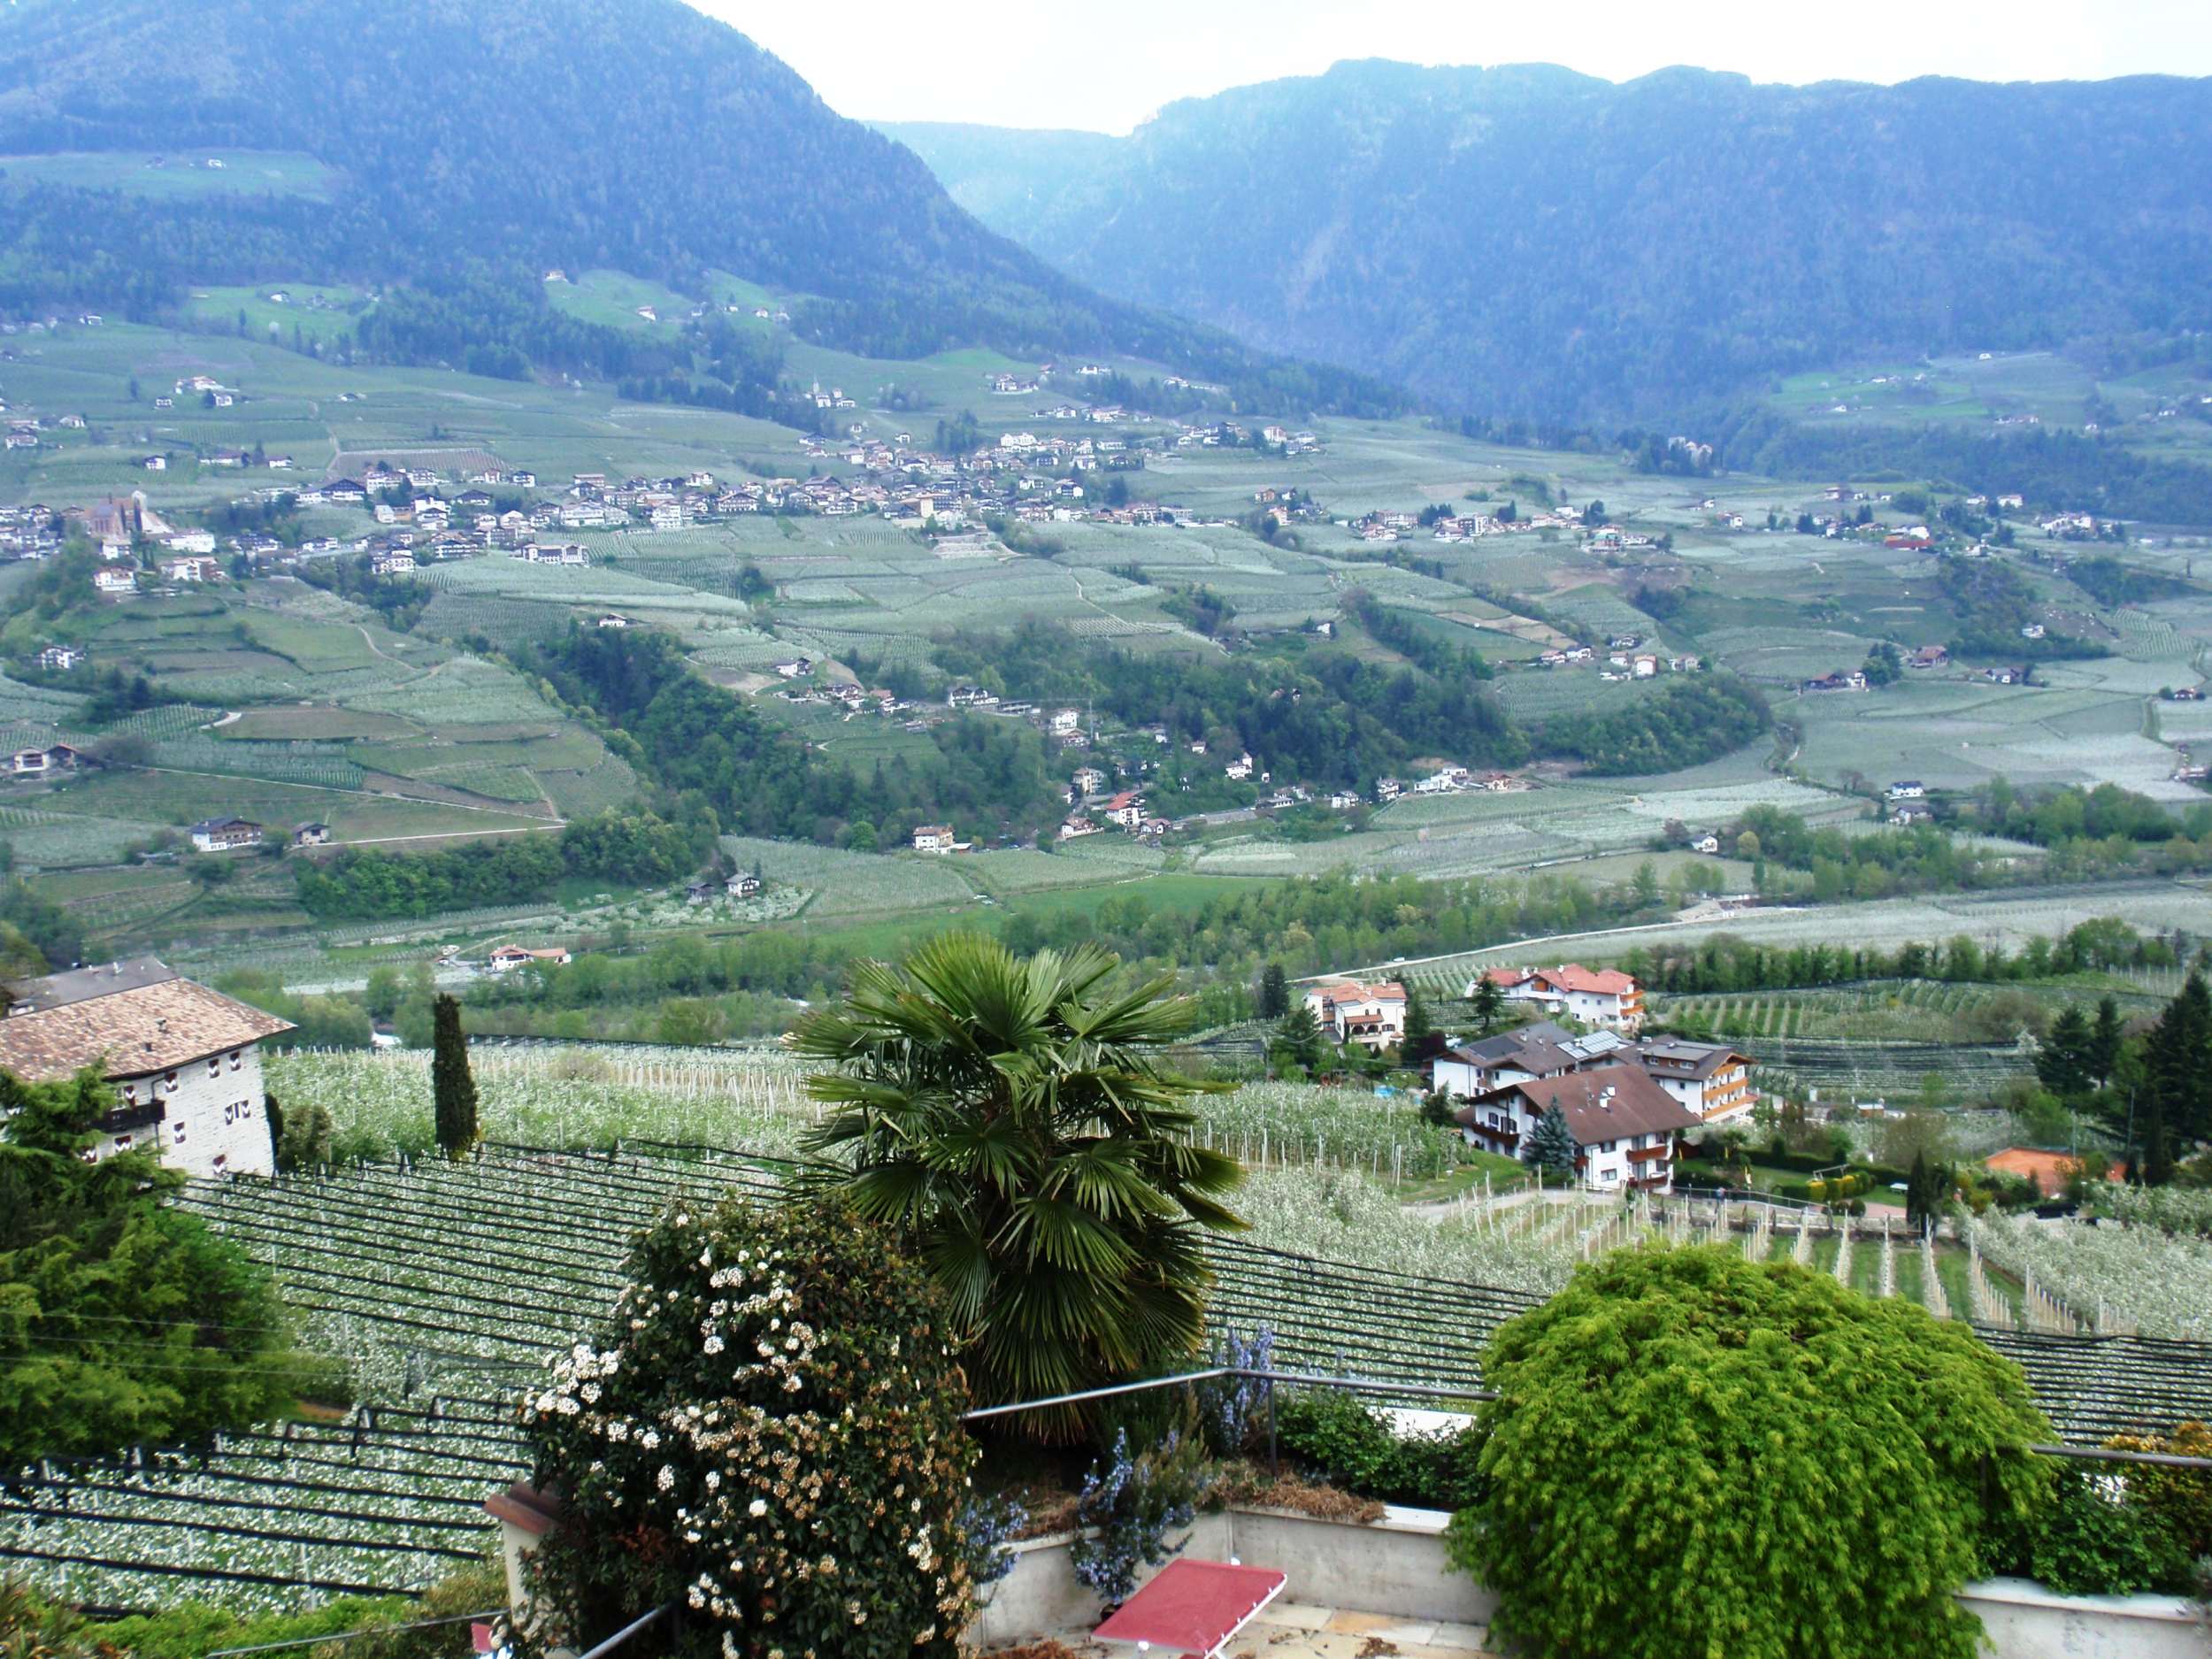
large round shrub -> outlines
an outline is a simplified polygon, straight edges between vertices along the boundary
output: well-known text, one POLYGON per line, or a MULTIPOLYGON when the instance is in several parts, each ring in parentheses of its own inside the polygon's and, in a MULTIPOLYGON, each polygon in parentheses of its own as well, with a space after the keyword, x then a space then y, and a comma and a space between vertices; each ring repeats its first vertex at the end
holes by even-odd
POLYGON ((1561 1295, 1498 1328, 1486 1357, 1486 1380, 1500 1394, 1479 1415, 1486 1500, 1455 1517, 1446 1540, 1453 1564, 1476 1574, 1499 1594, 1496 1628, 1554 1659, 1892 1659, 1899 1654, 1971 1659, 1979 1626, 1950 1597, 1975 1571, 1985 1527, 2035 1509, 2049 1474, 2024 1448, 2049 1432, 2018 1370, 1966 1332, 1901 1302, 1870 1300, 1802 1267, 1747 1262, 1734 1248, 1648 1248, 1616 1253, 1580 1270, 1561 1295))
POLYGON ((733 1199, 710 1210, 680 1201, 635 1245, 611 1330, 573 1348, 522 1407, 539 1486, 560 1496, 565 1517, 536 1557, 533 1581, 560 1635, 584 1647, 658 1604, 680 1609, 676 1630, 655 1632, 654 1653, 791 1659, 953 1654, 975 1599, 960 1527, 975 1450, 959 1419, 968 1398, 930 1279, 895 1251, 884 1234, 833 1204, 760 1210, 733 1199))

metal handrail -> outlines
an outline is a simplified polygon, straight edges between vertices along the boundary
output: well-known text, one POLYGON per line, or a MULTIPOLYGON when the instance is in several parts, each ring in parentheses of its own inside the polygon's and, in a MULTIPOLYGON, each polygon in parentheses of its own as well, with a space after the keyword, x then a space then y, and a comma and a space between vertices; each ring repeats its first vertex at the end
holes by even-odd
MULTIPOLYGON (((1167 1387, 1219 1379, 1254 1380, 1266 1385, 1270 1425, 1270 1464, 1277 1464, 1273 1385, 1279 1383, 1330 1387, 1353 1393, 1463 1401, 1487 1401, 1501 1398, 1496 1390, 1408 1382, 1387 1382, 1240 1367, 1220 1367, 1086 1390, 1033 1401, 971 1409, 961 1419, 971 1422, 1167 1387)), ((2032 1444, 2024 1448, 2032 1455, 2079 1461, 2212 1471, 2212 1457, 2113 1448, 2032 1444)))
POLYGON ((619 1647, 630 1638, 672 1610, 674 1603, 668 1603, 655 1608, 584 1653, 580 1659, 598 1659, 619 1647))
POLYGON ((1073 1393, 1033 1401, 972 1409, 963 1414, 963 1421, 973 1421, 1190 1383, 1230 1379, 1331 1386, 1354 1392, 1457 1400, 1496 1399, 1495 1390, 1414 1383, 1388 1383, 1240 1367, 1220 1367, 1073 1393))

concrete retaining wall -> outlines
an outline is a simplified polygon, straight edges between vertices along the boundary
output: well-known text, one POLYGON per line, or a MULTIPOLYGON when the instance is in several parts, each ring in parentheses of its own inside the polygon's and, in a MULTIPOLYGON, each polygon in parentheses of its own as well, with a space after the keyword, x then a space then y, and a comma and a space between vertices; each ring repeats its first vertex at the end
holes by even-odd
MULTIPOLYGON (((1409 1620, 1486 1624, 1496 1602, 1489 1590, 1446 1568, 1441 1534, 1448 1516, 1441 1512, 1393 1508, 1379 1522, 1364 1525, 1325 1521, 1280 1510, 1238 1509, 1198 1517, 1184 1554, 1203 1559, 1240 1561, 1282 1569, 1288 1576, 1282 1599, 1344 1609, 1395 1615, 1409 1620)), ((1060 1534, 1013 1546, 1017 1566, 997 1586, 970 1632, 970 1641, 987 1647, 1085 1628, 1104 1617, 1099 1601, 1076 1579, 1069 1553, 1073 1534, 1060 1534)))
POLYGON ((2067 1597, 2024 1578, 1994 1578, 1968 1585, 1957 1599, 1982 1620, 1987 1641, 1999 1659, 2208 1659, 2212 1655, 2212 1634, 2181 1598, 2153 1595, 2067 1597))
MULTIPOLYGON (((1376 1524, 1325 1521, 1284 1511, 1239 1509, 1198 1517, 1185 1554, 1279 1568, 1288 1575, 1283 1600, 1337 1609, 1393 1615, 1409 1621, 1487 1625, 1497 1602, 1490 1590, 1447 1568, 1441 1536, 1449 1516, 1440 1512, 1393 1508, 1376 1524)), ((2212 1635, 2183 1600, 2169 1596, 2065 1597, 2024 1579, 1996 1578, 1966 1586, 1957 1599, 1983 1622, 1990 1659, 2212 1659, 2212 1635)), ((1104 1616, 1098 1601, 1075 1578, 1070 1556, 1071 1533, 1013 1545, 1018 1564, 997 1586, 968 1635, 972 1643, 986 1648, 1086 1628, 1104 1616)))

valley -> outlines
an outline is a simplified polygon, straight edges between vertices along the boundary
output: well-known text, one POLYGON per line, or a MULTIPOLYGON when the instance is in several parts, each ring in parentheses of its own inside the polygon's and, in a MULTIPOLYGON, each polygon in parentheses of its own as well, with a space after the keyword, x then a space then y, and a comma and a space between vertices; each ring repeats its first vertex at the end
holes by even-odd
MULTIPOLYGON (((1416 66, 1372 57, 1248 86, 1268 50, 1391 38, 1358 9, 1184 19, 1139 76, 1152 114, 1126 134, 999 128, 1015 88, 1103 92, 1143 19, 930 19, 909 64, 842 20, 764 45, 685 0, 16 0, 0 12, 0 1651, 65 1659, 592 1654, 1055 1656, 1141 1623, 1156 1566, 1228 1573, 1292 1623, 1163 1651, 1625 1656, 1974 1652, 1975 1604, 2181 1631, 2211 1586, 2212 1202, 2212 80, 1778 81, 1685 66, 1608 81, 1547 64, 1416 66), (1224 1566, 1175 1530, 1250 1524, 1337 1555, 1224 1566), (887 67, 907 124, 826 100, 887 67)), ((1689 13, 1662 20, 1668 51, 1738 47, 1689 13)))
MULTIPOLYGON (((1483 659, 1483 695, 1539 749, 1496 788, 1412 789, 1427 768, 1483 762, 1483 746, 1317 750, 1271 785, 1222 777, 1203 719, 1171 745, 1145 734, 1166 707, 1100 716, 1094 692, 1071 733, 1046 733, 1044 714, 979 717, 1023 734, 1046 773, 1084 767, 1141 791, 1161 829, 1063 840, 1051 856, 992 844, 1028 831, 993 812, 952 827, 979 849, 949 866, 917 853, 847 853, 870 877, 823 883, 814 854, 754 840, 726 849, 784 892, 756 925, 816 927, 833 916, 1052 911, 1073 898, 1348 873, 1438 879, 1546 874, 1618 887, 1644 862, 1678 894, 1747 890, 1749 864, 1689 850, 1755 805, 1857 829, 1893 776, 1963 795, 2001 776, 2023 787, 2108 785, 2182 803, 2196 706, 2156 695, 2195 685, 2212 610, 2192 574, 2200 535, 2170 532, 2123 555, 2158 593, 2108 607, 2061 573, 2085 549, 2012 514, 2022 537, 2000 557, 2023 572, 2036 614, 2092 640, 2097 655, 2037 664, 2033 684, 1996 684, 1990 662, 1950 661, 1864 693, 1801 690, 1891 641, 1907 654, 1955 636, 1960 618, 1929 551, 1888 545, 1886 519, 1828 534, 1835 491, 1736 473, 1688 479, 1640 472, 1616 457, 1480 443, 1427 421, 1314 416, 1292 453, 1243 423, 1101 402, 1084 375, 987 352, 895 363, 794 349, 842 429, 834 439, 729 412, 626 401, 605 385, 535 386, 430 370, 319 361, 273 338, 61 321, 5 341, 0 392, 39 440, 0 460, 0 488, 52 510, 142 495, 165 520, 274 524, 212 579, 15 619, 3 638, 19 662, 61 641, 85 651, 83 665, 10 682, 11 747, 70 741, 126 764, 11 791, 18 867, 46 872, 98 950, 155 944, 215 970, 243 951, 321 984, 359 951, 298 909, 280 865, 196 891, 168 855, 130 864, 219 810, 275 826, 326 822, 317 859, 345 847, 409 851, 539 832, 643 799, 638 761, 528 668, 531 649, 611 616, 674 642, 684 663, 840 771, 931 764, 956 718, 945 702, 983 640, 1017 626, 1141 662, 1333 661, 1428 677, 1406 653, 1415 639, 1483 659), (1686 659, 1759 689, 1777 730, 1694 764, 1606 775, 1540 753, 1559 723, 1637 710, 1678 679, 1686 659), (530 510, 579 561, 539 564, 465 526, 474 478, 478 497, 530 510), (144 676, 160 705, 85 721, 71 681, 144 676), (373 465, 416 475, 396 514, 326 494, 373 465), (333 575, 402 548, 411 571, 369 595, 333 575), (1391 753, 1405 756, 1398 798, 1378 802, 1372 785, 1391 753), (225 404, 167 391, 196 376, 238 390, 225 404), (678 507, 649 525, 652 480, 678 507), (1679 852, 1655 852, 1670 825, 1686 826, 1679 852), (949 422, 971 449, 936 447, 949 422)), ((652 933, 697 919, 653 900, 568 889, 565 934, 652 933)), ((411 939, 477 950, 542 904, 408 918, 411 939)), ((859 808, 825 831, 841 847, 863 817, 883 840, 906 832, 859 808)), ((663 297, 666 328, 696 326, 707 303, 663 297)), ((594 276, 586 288, 644 306, 646 289, 594 276)), ((1163 383, 1131 363, 1111 369, 1115 391, 1163 383)), ((2045 855, 2016 844, 2005 853, 2027 873, 2045 855)), ((36 560, 0 575, 27 591, 36 560)))

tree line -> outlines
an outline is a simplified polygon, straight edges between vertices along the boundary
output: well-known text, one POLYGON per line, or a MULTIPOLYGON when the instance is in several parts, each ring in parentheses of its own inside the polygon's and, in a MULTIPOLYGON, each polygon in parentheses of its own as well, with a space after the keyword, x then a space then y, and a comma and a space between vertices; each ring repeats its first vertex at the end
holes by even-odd
POLYGON ((1057 821, 1064 810, 1040 734, 1020 723, 969 718, 938 725, 930 733, 931 752, 918 761, 901 755, 862 775, 811 747, 797 732, 773 722, 747 698, 710 683, 692 671, 678 643, 657 632, 572 627, 566 634, 527 647, 524 659, 568 703, 593 710, 630 762, 674 798, 695 795, 728 830, 750 835, 841 844, 866 851, 907 835, 917 823, 949 819, 972 830, 1025 836, 1057 821))
POLYGON ((2101 997, 2093 1012, 2075 1002, 2055 1018, 2036 1057, 2037 1079, 2068 1109, 2088 1117, 2124 1151, 2127 1179, 2157 1187, 2182 1178, 2200 1186, 2212 1179, 2212 1155, 2201 1150, 2212 1135, 2212 998, 2201 969, 2190 972, 2180 990, 2148 1025, 2124 1023, 2112 996, 2101 997))
POLYGON ((447 911, 551 899, 567 877, 595 879, 620 885, 657 886, 683 878, 711 855, 717 826, 710 814, 695 812, 685 823, 672 823, 649 813, 608 812, 569 823, 556 835, 530 833, 473 841, 436 852, 396 854, 373 848, 345 849, 325 860, 301 860, 295 884, 301 906, 318 919, 426 917, 447 911))
POLYGON ((2117 918, 2099 918, 2078 924, 2055 938, 2035 937, 2015 951, 1962 934, 1945 941, 1909 941, 1889 950, 1875 946, 1812 941, 1785 946, 1762 944, 1734 934, 1715 934, 1694 946, 1635 946, 1622 958, 1620 966, 1649 989, 1680 995, 1787 990, 1874 981, 1930 979, 1966 983, 2037 981, 2078 972, 2122 969, 2173 968, 2193 960, 2196 944, 2184 935, 2142 933, 2117 918))

